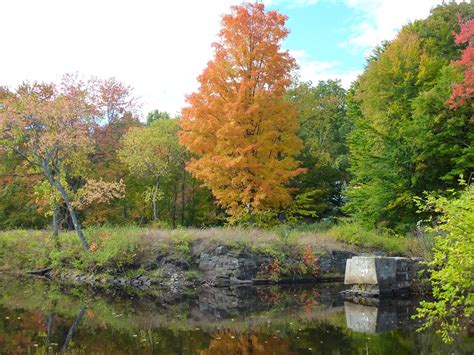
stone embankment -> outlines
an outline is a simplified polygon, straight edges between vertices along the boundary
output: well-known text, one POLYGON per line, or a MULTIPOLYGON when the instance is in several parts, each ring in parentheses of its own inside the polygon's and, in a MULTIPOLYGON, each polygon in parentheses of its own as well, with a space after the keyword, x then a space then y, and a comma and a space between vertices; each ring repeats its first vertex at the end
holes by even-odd
MULTIPOLYGON (((275 278, 268 278, 262 277, 260 272, 263 266, 269 264, 274 260, 274 256, 257 253, 243 252, 234 252, 230 249, 224 246, 220 246, 213 250, 201 252, 198 262, 198 268, 203 274, 203 281, 214 286, 227 286, 235 284, 287 283, 295 282, 328 281, 342 281, 345 272, 346 264, 346 260, 358 254, 348 251, 340 251, 334 250, 325 252, 317 258, 318 270, 317 274, 311 276, 299 274, 275 275, 275 278)), ((285 263, 287 265, 295 265, 302 262, 287 256, 285 263)))
POLYGON ((318 253, 313 260, 318 265, 310 272, 302 257, 280 256, 278 267, 271 270, 270 265, 274 265, 276 257, 270 253, 255 251, 235 250, 227 246, 220 245, 214 248, 204 250, 193 256, 187 261, 171 258, 167 255, 160 255, 152 262, 148 261, 146 265, 136 265, 143 272, 135 273, 133 277, 127 277, 127 272, 122 275, 89 274, 67 269, 59 271, 50 271, 51 277, 74 282, 95 285, 130 286, 142 288, 153 286, 161 286, 175 291, 199 285, 222 287, 234 285, 244 285, 278 283, 302 283, 328 281, 343 281, 347 260, 358 254, 350 251, 330 250, 318 253))

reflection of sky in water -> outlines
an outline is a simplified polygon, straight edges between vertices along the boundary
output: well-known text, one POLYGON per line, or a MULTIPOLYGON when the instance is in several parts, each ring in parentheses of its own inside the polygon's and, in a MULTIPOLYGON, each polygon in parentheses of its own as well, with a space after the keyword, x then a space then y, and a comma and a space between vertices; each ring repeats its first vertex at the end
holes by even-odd
POLYGON ((30 280, 0 280, 0 353, 56 353, 64 349, 68 353, 103 353, 108 354, 135 353, 178 354, 234 354, 367 353, 447 353, 451 352, 466 353, 473 344, 473 337, 465 336, 451 347, 440 344, 439 337, 431 333, 416 333, 417 325, 410 318, 416 302, 407 300, 362 305, 343 301, 338 294, 342 285, 321 284, 315 287, 274 286, 238 288, 206 288, 186 297, 155 290, 147 295, 125 294, 117 290, 101 295, 92 293, 84 288, 69 288, 52 283, 30 280))

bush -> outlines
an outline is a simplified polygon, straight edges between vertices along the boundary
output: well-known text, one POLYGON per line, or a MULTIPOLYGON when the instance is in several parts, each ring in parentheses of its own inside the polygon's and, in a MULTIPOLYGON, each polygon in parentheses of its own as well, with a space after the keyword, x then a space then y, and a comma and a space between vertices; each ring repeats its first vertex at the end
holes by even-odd
POLYGON ((427 264, 432 268, 430 280, 433 288, 433 302, 423 301, 415 317, 425 319, 425 324, 420 330, 429 328, 436 324, 440 326, 436 333, 441 335, 443 341, 449 343, 453 341, 453 336, 462 328, 461 320, 467 320, 474 312, 474 259, 474 186, 470 185, 460 195, 452 191, 449 197, 440 197, 428 193, 425 200, 418 200, 418 205, 421 212, 429 212, 434 213, 437 220, 434 227, 428 229, 437 235, 435 240, 434 259, 427 264))

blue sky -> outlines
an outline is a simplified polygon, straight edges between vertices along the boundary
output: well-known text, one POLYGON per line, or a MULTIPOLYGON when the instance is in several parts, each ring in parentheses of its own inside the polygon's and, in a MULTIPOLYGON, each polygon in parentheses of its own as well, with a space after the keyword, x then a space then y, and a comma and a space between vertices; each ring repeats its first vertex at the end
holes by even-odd
POLYGON ((303 51, 309 57, 322 62, 336 62, 338 66, 349 71, 354 70, 358 70, 365 64, 364 55, 364 49, 351 50, 342 46, 348 39, 348 30, 355 24, 356 16, 355 10, 350 8, 342 1, 322 1, 314 5, 293 7, 283 6, 269 6, 282 12, 288 16, 287 26, 291 31, 285 43, 285 47, 297 52, 303 51))
MULTIPOLYGON (((8 51, 0 58, 0 84, 14 88, 24 80, 56 82, 65 74, 77 72, 86 78, 92 76, 104 78, 113 77, 130 85, 141 102, 143 114, 155 109, 177 114, 185 104, 185 96, 198 88, 197 78, 213 55, 211 44, 216 40, 222 14, 228 13, 231 5, 241 4, 241 0, 87 0, 75 1, 53 0, 16 0, 3 2, 0 32, 8 35, 2 37, 2 47, 8 51)), ((366 55, 383 40, 391 40, 403 24, 416 19, 427 17, 431 8, 443 0, 262 0, 268 8, 275 9, 289 17, 287 25, 291 32, 284 45, 296 59, 300 67, 300 79, 314 81, 340 78, 347 88, 363 69, 366 55)))
POLYGON ((278 11, 288 16, 287 26, 291 31, 284 45, 288 49, 293 53, 301 68, 301 78, 315 82, 320 80, 340 78, 343 85, 347 88, 363 69, 366 57, 380 41, 393 39, 402 26, 417 19, 426 18, 429 14, 430 9, 442 2, 437 0, 295 0, 291 1, 281 0, 266 0, 267 7, 278 11))

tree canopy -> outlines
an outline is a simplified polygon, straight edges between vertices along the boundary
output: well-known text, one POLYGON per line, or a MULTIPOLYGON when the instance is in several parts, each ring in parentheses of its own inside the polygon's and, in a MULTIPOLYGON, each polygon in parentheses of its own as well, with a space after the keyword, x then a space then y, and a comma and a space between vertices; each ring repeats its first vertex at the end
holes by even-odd
POLYGON ((426 191, 432 191, 456 186, 459 174, 468 175, 473 167, 472 142, 472 107, 454 110, 448 102, 451 96, 453 82, 460 80, 460 73, 453 62, 459 58, 462 48, 454 40, 454 33, 459 31, 458 13, 463 18, 472 18, 474 10, 472 5, 451 3, 434 9, 430 17, 406 26, 400 31, 399 35, 373 58, 353 88, 353 93, 348 102, 355 126, 349 137, 350 161, 353 177, 347 190, 348 202, 345 210, 370 226, 384 224, 389 227, 404 230, 415 224, 417 219, 414 197, 426 191))

